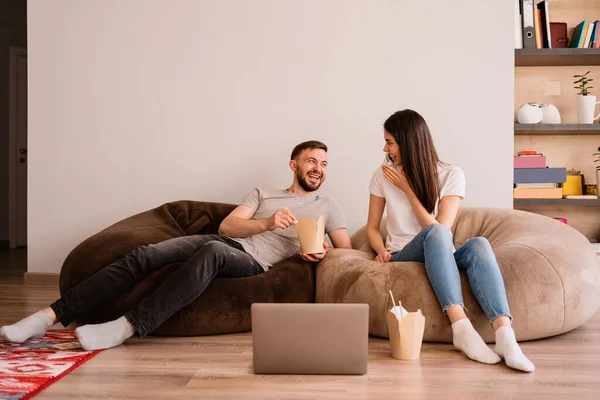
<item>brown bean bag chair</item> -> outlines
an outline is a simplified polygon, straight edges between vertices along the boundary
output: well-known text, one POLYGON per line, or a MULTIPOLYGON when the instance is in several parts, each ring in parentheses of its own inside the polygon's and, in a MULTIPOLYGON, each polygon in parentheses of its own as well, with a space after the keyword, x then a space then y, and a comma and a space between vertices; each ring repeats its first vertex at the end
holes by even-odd
MULTIPOLYGON (((216 279, 199 298, 175 314, 151 334, 166 335, 198 335, 242 332, 251 330, 250 308, 253 302, 295 302, 299 303, 314 302, 315 286, 315 274, 313 265, 296 256, 280 262, 267 272, 253 277, 238 279, 216 279)), ((62 295, 104 267, 139 246, 185 235, 216 233, 221 222, 236 206, 231 204, 189 201, 176 201, 135 215, 113 225, 84 241, 71 251, 63 264, 60 275, 60 291, 62 295)), ((134 306, 180 266, 180 262, 165 267, 151 275, 114 301, 78 318, 79 323, 100 323, 118 318, 134 306)))
MULTIPOLYGON (((600 263, 588 240, 576 230, 551 218, 527 212, 508 209, 465 208, 460 210, 453 228, 454 242, 456 249, 473 237, 482 236, 489 240, 496 255, 504 280, 517 340, 529 340, 561 334, 580 326, 592 316, 600 305, 600 263)), ((332 303, 368 303, 370 307, 370 334, 388 338, 384 312, 392 306, 388 299, 388 290, 391 289, 396 299, 409 311, 422 310, 426 320, 424 340, 432 342, 452 342, 451 326, 442 311, 430 284, 423 264, 412 262, 379 263, 373 260, 375 254, 368 244, 365 226, 352 236, 353 250, 334 249, 318 264, 316 301, 332 303)), ((486 342, 494 342, 494 334, 486 317, 473 295, 465 273, 461 272, 462 290, 469 317, 486 342)), ((381 223, 382 233, 385 239, 385 223, 381 223)))

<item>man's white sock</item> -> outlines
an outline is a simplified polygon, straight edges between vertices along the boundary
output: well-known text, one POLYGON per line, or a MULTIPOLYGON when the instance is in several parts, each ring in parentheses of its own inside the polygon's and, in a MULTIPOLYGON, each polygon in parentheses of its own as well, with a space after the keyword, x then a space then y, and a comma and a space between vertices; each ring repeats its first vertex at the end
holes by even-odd
POLYGON ((12 325, 3 326, 0 330, 0 335, 7 339, 8 341, 20 343, 32 338, 39 338, 44 336, 48 328, 53 325, 52 319, 41 310, 19 321, 12 325))
POLYGON ((101 324, 87 325, 82 326, 76 329, 75 333, 80 343, 85 350, 94 350, 110 348, 122 344, 125 340, 133 335, 135 331, 127 319, 123 316, 116 320, 101 324))

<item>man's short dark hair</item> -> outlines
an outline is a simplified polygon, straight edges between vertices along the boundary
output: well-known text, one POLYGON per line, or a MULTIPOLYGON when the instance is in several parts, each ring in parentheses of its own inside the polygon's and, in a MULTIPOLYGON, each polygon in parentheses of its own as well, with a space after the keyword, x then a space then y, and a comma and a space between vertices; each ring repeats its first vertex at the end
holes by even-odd
POLYGON ((321 149, 327 152, 327 146, 323 143, 319 141, 314 140, 310 140, 299 144, 295 146, 291 154, 291 158, 289 159, 293 160, 303 151, 307 149, 321 149))

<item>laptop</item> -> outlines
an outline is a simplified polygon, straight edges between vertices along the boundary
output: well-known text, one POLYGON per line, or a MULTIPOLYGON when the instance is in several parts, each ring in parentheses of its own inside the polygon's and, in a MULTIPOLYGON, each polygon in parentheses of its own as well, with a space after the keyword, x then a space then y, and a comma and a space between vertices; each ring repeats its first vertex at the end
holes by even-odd
POLYGON ((289 303, 253 303, 251 309, 254 374, 330 374, 361 375, 367 373, 368 348, 369 304, 289 303))

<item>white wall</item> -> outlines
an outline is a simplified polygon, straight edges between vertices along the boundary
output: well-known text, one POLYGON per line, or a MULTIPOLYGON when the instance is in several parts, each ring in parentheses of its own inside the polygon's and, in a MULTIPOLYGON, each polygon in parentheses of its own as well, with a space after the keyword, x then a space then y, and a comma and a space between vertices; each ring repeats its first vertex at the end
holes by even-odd
POLYGON ((466 206, 512 207, 513 2, 487 1, 478 4, 465 0, 394 1, 302 0, 228 0, 29 0, 29 153, 29 272, 58 272, 67 253, 82 240, 118 220, 169 201, 184 199, 237 202, 254 186, 287 187, 293 178, 287 164, 292 147, 304 139, 320 139, 329 146, 330 172, 322 192, 336 197, 346 212, 351 233, 366 222, 369 177, 383 159, 382 123, 393 111, 413 107, 427 118, 442 159, 462 166, 468 179, 466 206))

